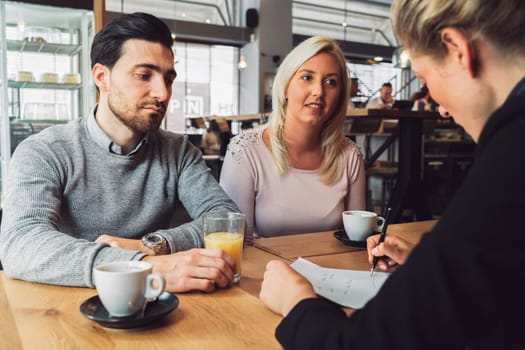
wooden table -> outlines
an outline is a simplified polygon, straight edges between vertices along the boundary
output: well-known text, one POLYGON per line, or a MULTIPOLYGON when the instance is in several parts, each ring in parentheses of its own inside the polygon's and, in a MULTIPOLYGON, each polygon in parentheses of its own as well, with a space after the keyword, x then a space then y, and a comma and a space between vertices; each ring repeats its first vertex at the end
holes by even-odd
MULTIPOLYGON (((269 260, 278 259, 289 261, 300 255, 292 249, 294 242, 303 241, 298 247, 300 252, 309 251, 308 260, 325 267, 369 270, 365 250, 352 250, 338 242, 329 232, 316 233, 264 239, 265 243, 278 242, 283 243, 284 251, 270 244, 277 254, 268 253, 269 248, 246 247, 244 253, 242 279, 237 286, 209 294, 197 292, 176 294, 180 300, 180 306, 160 322, 146 328, 131 330, 118 330, 105 328, 85 318, 79 311, 80 304, 97 293, 94 289, 54 286, 9 279, 0 271, 0 349, 98 349, 119 348, 138 349, 282 349, 274 337, 275 328, 282 318, 266 308, 258 298, 261 283, 266 264, 269 260)), ((389 225, 388 233, 401 235, 413 242, 417 242, 423 233, 434 225, 435 221, 389 225)), ((347 313, 351 313, 352 309, 346 309, 347 313)))
MULTIPOLYGON (((282 258, 290 261, 294 260, 298 257, 312 257, 317 256, 362 251, 363 249, 349 247, 338 241, 333 235, 334 231, 325 231, 323 232, 281 236, 265 238, 259 238, 254 241, 254 246, 260 249, 282 258)), ((435 224, 437 220, 423 221, 399 224, 392 224, 388 226, 387 234, 395 234, 412 242, 416 243, 424 232, 429 231, 435 224)))
POLYGON ((282 318, 265 307, 257 298, 266 262, 277 257, 253 247, 246 247, 243 268, 243 276, 238 286, 208 294, 198 292, 177 294, 181 302, 178 308, 152 327, 133 330, 117 330, 102 327, 84 317, 79 310, 80 303, 96 294, 95 289, 64 287, 33 283, 10 279, 0 272, 0 349, 108 349, 112 348, 145 349, 282 349, 274 337, 274 330, 282 318))
POLYGON ((254 246, 260 249, 282 258, 290 261, 294 260, 298 257, 307 257, 326 254, 332 254, 356 251, 361 250, 360 248, 354 248, 343 244, 336 239, 333 235, 334 231, 326 231, 322 232, 289 235, 264 238, 259 238, 254 240, 254 246))

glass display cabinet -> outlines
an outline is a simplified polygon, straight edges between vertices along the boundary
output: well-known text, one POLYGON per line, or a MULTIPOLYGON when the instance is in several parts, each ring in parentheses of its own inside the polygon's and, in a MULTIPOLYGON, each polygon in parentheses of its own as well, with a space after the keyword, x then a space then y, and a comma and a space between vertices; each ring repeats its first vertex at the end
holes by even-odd
POLYGON ((1 185, 5 186, 5 179, 11 154, 22 140, 46 127, 59 123, 63 123, 89 113, 95 102, 95 88, 90 77, 89 49, 95 32, 93 11, 88 10, 31 4, 11 1, 0 1, 0 127, 1 185))

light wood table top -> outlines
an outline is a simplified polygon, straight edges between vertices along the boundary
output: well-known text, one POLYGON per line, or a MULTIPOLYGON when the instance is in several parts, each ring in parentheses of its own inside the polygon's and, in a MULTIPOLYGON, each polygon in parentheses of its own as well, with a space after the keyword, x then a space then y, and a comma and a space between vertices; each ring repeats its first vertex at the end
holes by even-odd
MULTIPOLYGON (((333 236, 334 231, 325 231, 321 232, 261 238, 254 240, 254 246, 260 249, 290 261, 294 260, 298 257, 306 257, 363 251, 363 249, 355 248, 344 245, 333 236)), ((399 224, 393 224, 388 226, 387 233, 397 235, 413 243, 418 241, 423 233, 429 231, 435 224, 438 220, 423 221, 399 224)))
MULTIPOLYGON (((273 313, 260 302, 258 295, 266 263, 273 259, 290 260, 298 256, 306 256, 310 261, 325 267, 369 270, 369 264, 366 257, 366 251, 349 249, 333 237, 331 231, 266 239, 262 242, 281 242, 284 247, 269 245, 277 254, 269 254, 267 249, 263 250, 245 246, 241 282, 236 286, 208 294, 196 292, 176 294, 180 300, 179 307, 160 321, 146 328, 131 330, 117 330, 103 327, 83 316, 79 310, 80 304, 97 293, 94 289, 65 287, 33 283, 10 279, 0 272, 0 349, 40 349, 44 348, 61 349, 123 348, 130 349, 282 349, 273 336, 281 317, 273 313), (291 248, 297 243, 297 252, 291 248)), ((423 233, 434 225, 435 221, 389 225, 388 234, 397 234, 413 242, 417 242, 423 233)), ((352 309, 346 309, 346 313, 351 313, 352 309)))
POLYGON ((429 231, 434 227, 438 220, 427 220, 423 221, 420 221, 389 225, 387 230, 387 234, 391 234, 396 235, 412 243, 418 243, 421 238, 423 234, 429 231))
POLYGON ((320 232, 279 236, 266 238, 259 238, 254 240, 254 246, 277 256, 289 260, 294 260, 300 256, 304 257, 320 255, 357 251, 362 249, 347 246, 338 241, 333 235, 335 231, 326 231, 320 232))
POLYGON ((65 287, 33 283, 10 279, 0 272, 0 349, 106 349, 111 348, 146 349, 282 349, 274 337, 275 329, 282 318, 267 309, 257 297, 266 262, 276 257, 252 247, 246 247, 243 265, 244 274, 238 286, 208 294, 198 292, 177 294, 180 301, 178 308, 154 325, 146 328, 131 330, 120 330, 105 328, 84 317, 79 310, 79 306, 87 299, 97 294, 94 289, 65 287))
POLYGON ((361 251, 349 253, 342 253, 316 256, 308 257, 306 259, 320 266, 328 268, 341 269, 350 269, 355 270, 370 271, 371 266, 367 258, 367 254, 366 250, 361 250, 361 251))
POLYGON ((262 250, 258 249, 255 247, 245 247, 243 253, 242 272, 242 276, 238 286, 245 291, 257 298, 258 298, 263 277, 266 265, 270 260, 281 260, 286 261, 286 260, 262 250))

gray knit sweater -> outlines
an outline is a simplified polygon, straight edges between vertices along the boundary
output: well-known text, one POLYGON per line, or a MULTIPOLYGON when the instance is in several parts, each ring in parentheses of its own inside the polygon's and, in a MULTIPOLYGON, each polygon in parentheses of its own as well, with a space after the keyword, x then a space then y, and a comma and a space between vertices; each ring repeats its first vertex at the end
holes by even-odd
POLYGON ((201 217, 205 212, 219 210, 238 211, 237 206, 227 196, 212 176, 199 151, 183 136, 161 130, 148 136, 147 142, 132 155, 116 155, 96 142, 88 131, 87 120, 82 118, 63 125, 51 127, 23 141, 14 152, 10 165, 7 183, 3 196, 3 215, 0 236, 0 257, 6 274, 13 278, 52 284, 93 287, 92 267, 104 262, 120 260, 134 260, 142 258, 143 254, 137 251, 114 248, 93 241, 101 234, 137 239, 149 232, 157 232, 167 237, 172 253, 203 245, 201 217), (174 220, 175 205, 180 200, 194 221, 176 227, 174 220))

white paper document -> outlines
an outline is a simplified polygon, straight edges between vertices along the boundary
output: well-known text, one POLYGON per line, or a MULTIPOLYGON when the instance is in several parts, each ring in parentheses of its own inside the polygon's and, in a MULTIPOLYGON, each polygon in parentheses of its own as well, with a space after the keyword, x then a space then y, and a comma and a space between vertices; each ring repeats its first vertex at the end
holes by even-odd
POLYGON ((300 257, 296 261, 291 264, 292 268, 307 279, 313 286, 316 293, 338 304, 356 309, 362 308, 369 299, 373 298, 391 273, 377 272, 371 277, 369 271, 364 271, 324 268, 300 257))

